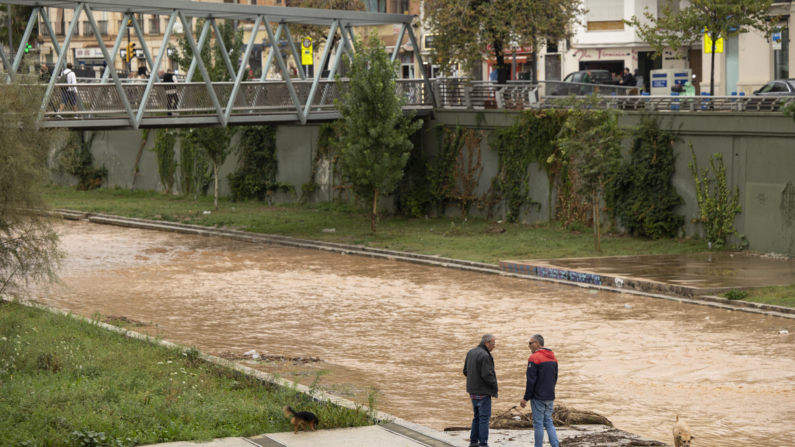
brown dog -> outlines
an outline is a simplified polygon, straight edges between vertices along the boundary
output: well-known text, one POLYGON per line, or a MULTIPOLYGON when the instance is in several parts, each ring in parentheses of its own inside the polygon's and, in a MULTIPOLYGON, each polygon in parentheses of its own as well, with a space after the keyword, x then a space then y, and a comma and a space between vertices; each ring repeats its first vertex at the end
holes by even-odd
POLYGON ((674 443, 675 447, 690 447, 691 440, 695 438, 691 435, 691 431, 689 426, 684 420, 680 420, 677 414, 676 422, 677 421, 673 429, 674 443))
POLYGON ((320 423, 318 417, 310 412, 296 412, 289 406, 283 407, 283 412, 286 417, 290 418, 291 423, 294 427, 294 433, 297 434, 298 429, 303 425, 308 427, 315 431, 315 426, 320 423))

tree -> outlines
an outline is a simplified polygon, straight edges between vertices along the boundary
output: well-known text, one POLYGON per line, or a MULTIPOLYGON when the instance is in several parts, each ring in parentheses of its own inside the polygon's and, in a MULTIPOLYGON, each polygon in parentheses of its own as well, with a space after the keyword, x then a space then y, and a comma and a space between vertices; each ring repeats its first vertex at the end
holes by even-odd
MULTIPOLYGON (((191 129, 194 139, 190 141, 204 150, 190 153, 195 157, 208 157, 213 164, 214 188, 214 208, 218 210, 218 171, 231 150, 231 142, 237 130, 228 128, 205 128, 191 129)), ((203 47, 200 55, 210 78, 211 82, 227 81, 232 79, 221 52, 221 46, 208 41, 203 47)), ((231 53, 230 60, 236 74, 239 67, 238 55, 242 46, 243 29, 234 30, 231 22, 227 20, 217 24, 226 50, 231 53)), ((184 37, 179 40, 182 55, 177 57, 179 64, 186 73, 190 67, 193 54, 187 41, 184 37)), ((198 41, 204 23, 203 20, 198 20, 195 26, 194 37, 198 41)), ((195 82, 204 81, 198 68, 190 81, 195 82)), ((193 172, 194 176, 200 178, 204 172, 193 172)), ((202 160, 196 160, 195 166, 200 166, 204 164, 202 160)), ((189 143, 189 148, 196 148, 189 143)))
POLYGON ((711 40, 711 66, 710 95, 714 95, 715 57, 718 39, 734 37, 755 30, 762 32, 768 39, 774 30, 777 19, 769 17, 773 0, 690 0, 689 5, 681 9, 677 0, 668 0, 660 17, 649 11, 644 12, 645 20, 641 21, 637 16, 633 16, 626 24, 635 28, 638 35, 660 54, 664 49, 669 48, 681 56, 681 49, 699 41, 706 32, 711 40))
MULTIPOLYGON (((507 1, 485 0, 424 0, 425 28, 434 34, 433 57, 438 60, 442 71, 449 74, 453 65, 459 62, 468 74, 485 59, 495 58, 499 83, 506 83, 509 72, 504 59, 511 47, 532 47, 534 55, 543 47, 546 41, 556 42, 572 36, 573 26, 584 13, 581 0, 523 0, 507 1)), ((534 62, 534 79, 536 79, 534 62)))
MULTIPOLYGON (((9 49, 13 55, 18 48, 31 15, 35 7, 18 5, 0 4, 0 33, 0 44, 6 44, 13 43, 13 48, 9 49), (10 16, 10 27, 12 31, 11 36, 12 40, 9 40, 9 9, 11 9, 10 16)), ((38 34, 38 23, 35 23, 28 43, 33 42, 38 34)))
POLYGON ((562 160, 573 165, 579 176, 579 192, 582 196, 591 198, 594 226, 594 250, 601 251, 599 204, 608 182, 612 181, 610 174, 616 171, 621 161, 621 142, 626 133, 618 124, 618 111, 612 108, 598 109, 600 98, 594 95, 584 99, 570 98, 562 102, 573 109, 560 132, 558 141, 562 160))
POLYGON ((232 128, 198 128, 192 129, 197 143, 201 146, 204 151, 213 164, 214 188, 214 209, 218 210, 218 197, 219 179, 218 174, 220 166, 223 164, 231 150, 230 143, 235 132, 232 128))
POLYGON ((23 87, 19 84, 36 84, 37 80, 30 76, 18 76, 15 81, 0 89, 0 143, 0 294, 20 295, 25 293, 24 286, 32 282, 52 281, 57 279, 56 270, 63 256, 58 247, 58 235, 53 226, 56 221, 47 211, 47 206, 39 190, 39 185, 50 178, 47 162, 50 149, 65 137, 65 132, 39 128, 38 115, 45 91, 45 86, 23 87))
POLYGON ((338 142, 342 172, 351 183, 355 193, 362 197, 372 198, 371 228, 374 233, 377 228, 377 201, 379 195, 390 194, 396 187, 403 174, 403 170, 408 160, 412 146, 409 136, 421 128, 422 120, 415 120, 410 116, 404 116, 402 107, 407 100, 396 93, 396 63, 391 62, 382 42, 375 33, 363 47, 360 41, 352 62, 346 59, 346 65, 351 80, 346 84, 337 76, 338 89, 343 92, 341 100, 335 100, 335 105, 341 116, 341 124, 344 129, 338 142))

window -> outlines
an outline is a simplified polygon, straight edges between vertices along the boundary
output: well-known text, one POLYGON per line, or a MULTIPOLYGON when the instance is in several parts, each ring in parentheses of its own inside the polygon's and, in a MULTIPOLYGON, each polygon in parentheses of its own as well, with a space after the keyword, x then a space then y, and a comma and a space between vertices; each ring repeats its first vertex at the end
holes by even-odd
POLYGON ((389 0, 388 9, 388 13, 400 14, 404 14, 408 13, 409 9, 409 0, 389 0))
POLYGON ((150 19, 149 28, 149 34, 154 35, 159 35, 160 33, 160 19, 158 15, 154 15, 152 19, 150 19))
POLYGON ((590 22, 612 22, 624 20, 624 0, 586 0, 585 6, 589 11, 586 18, 590 27, 590 22))
POLYGON ((771 90, 772 92, 783 93, 789 92, 789 88, 783 83, 780 82, 776 82, 771 90))
POLYGON ((781 32, 780 50, 774 50, 774 67, 775 79, 787 79, 790 77, 789 72, 789 33, 788 28, 783 28, 781 32))
POLYGON ((98 22, 99 29, 102 36, 107 36, 108 34, 108 21, 106 20, 102 20, 98 22))

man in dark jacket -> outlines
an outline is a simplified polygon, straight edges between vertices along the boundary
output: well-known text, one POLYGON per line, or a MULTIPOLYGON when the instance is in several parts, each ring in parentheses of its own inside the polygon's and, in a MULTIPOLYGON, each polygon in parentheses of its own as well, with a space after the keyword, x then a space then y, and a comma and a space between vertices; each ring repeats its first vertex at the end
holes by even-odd
POLYGON ((470 350, 466 357, 463 373, 467 377, 466 389, 470 396, 474 412, 474 416, 471 428, 470 447, 488 447, 489 424, 491 413, 491 397, 498 398, 498 387, 493 358, 490 352, 494 349, 496 341, 494 335, 487 334, 482 337, 480 344, 475 348, 470 350))
POLYGON ((635 78, 632 74, 629 68, 625 68, 624 73, 624 74, 621 81, 620 80, 620 84, 626 86, 635 87, 637 82, 635 78))
POLYGON ((537 334, 531 337, 529 344, 532 354, 528 360, 526 392, 520 403, 521 408, 525 408, 528 401, 531 402, 535 439, 535 447, 542 447, 545 427, 549 438, 549 442, 552 447, 559 447, 559 441, 551 418, 553 410, 555 395, 555 388, 558 376, 558 364, 554 354, 551 350, 544 348, 544 340, 541 335, 537 334))

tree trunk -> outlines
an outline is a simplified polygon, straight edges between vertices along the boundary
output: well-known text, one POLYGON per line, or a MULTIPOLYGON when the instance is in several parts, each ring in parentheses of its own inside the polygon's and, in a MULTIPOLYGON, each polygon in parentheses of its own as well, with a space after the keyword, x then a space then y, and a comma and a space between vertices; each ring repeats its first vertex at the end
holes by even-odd
POLYGON ((213 163, 214 167, 214 205, 216 212, 218 209, 218 167, 217 163, 213 163))
POLYGON ((537 54, 538 49, 537 48, 537 39, 535 36, 535 32, 533 29, 532 46, 532 82, 537 82, 538 67, 537 66, 538 61, 537 54))
POLYGON ((592 194, 592 208, 593 206, 592 213, 593 218, 594 238, 594 250, 598 252, 598 230, 597 209, 596 198, 596 194, 594 191, 592 194))
POLYGON ((375 233, 377 228, 377 202, 378 192, 376 189, 374 192, 374 196, 372 204, 371 221, 371 229, 373 233, 375 233))
POLYGON ((597 247, 597 251, 601 252, 601 248, 600 225, 600 213, 598 195, 595 195, 595 204, 594 204, 596 211, 596 227, 597 247))
POLYGON ((714 88, 715 70, 715 61, 716 45, 717 35, 712 35, 712 43, 711 47, 712 51, 711 56, 711 69, 710 90, 710 96, 715 96, 714 88))
POLYGON ((509 76, 508 68, 505 64, 505 59, 504 55, 503 46, 501 42, 496 39, 493 44, 496 58, 495 68, 498 74, 497 83, 500 84, 506 84, 509 76))

